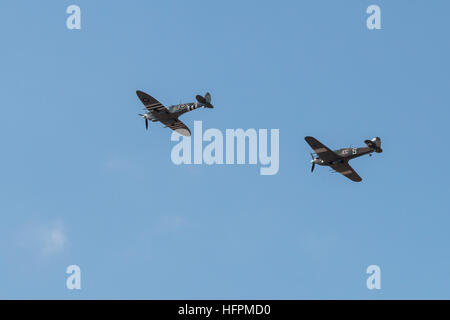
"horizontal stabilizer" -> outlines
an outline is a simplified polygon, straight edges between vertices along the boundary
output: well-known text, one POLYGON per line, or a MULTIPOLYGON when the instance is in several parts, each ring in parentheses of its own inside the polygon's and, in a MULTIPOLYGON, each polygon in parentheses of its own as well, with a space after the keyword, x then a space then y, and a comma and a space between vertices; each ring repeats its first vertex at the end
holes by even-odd
POLYGON ((374 150, 375 152, 380 153, 382 152, 381 145, 381 139, 378 137, 377 137, 370 140, 366 140, 364 141, 368 147, 374 150))
POLYGON ((207 92, 204 97, 200 95, 198 95, 196 96, 196 100, 200 103, 206 108, 211 108, 215 107, 211 104, 211 96, 209 92, 207 92))

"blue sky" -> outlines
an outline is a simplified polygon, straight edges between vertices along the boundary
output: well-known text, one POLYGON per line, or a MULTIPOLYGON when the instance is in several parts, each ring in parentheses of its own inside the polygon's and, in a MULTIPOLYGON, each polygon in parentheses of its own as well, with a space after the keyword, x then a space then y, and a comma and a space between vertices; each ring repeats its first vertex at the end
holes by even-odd
POLYGON ((377 0, 325 1, 9 1, 0 2, 1 69, 0 84, 2 111, 0 130, 2 148, 0 195, 0 298, 122 299, 337 299, 450 298, 449 207, 448 165, 449 69, 448 15, 450 4, 446 1, 381 1, 377 0), (184 115, 182 120, 192 128, 194 120, 203 120, 203 128, 267 128, 280 129, 280 170, 276 176, 261 176, 256 165, 175 166, 171 161, 171 131, 153 123, 147 133, 138 115, 142 107, 134 92, 138 89, 148 92, 166 105, 192 101, 197 93, 211 92, 215 109, 201 109, 184 115), (384 153, 351 161, 364 182, 354 183, 319 166, 310 174, 310 149, 302 137, 312 135, 331 148, 362 146, 365 139, 380 135, 384 153), (373 3, 381 6, 382 30, 369 31, 366 27, 366 8, 373 3), (82 30, 66 29, 66 8, 73 3, 82 7, 82 30), (70 291, 65 288, 67 265, 80 265, 83 289, 70 291), (365 268, 372 264, 381 266, 382 290, 367 290, 365 268))

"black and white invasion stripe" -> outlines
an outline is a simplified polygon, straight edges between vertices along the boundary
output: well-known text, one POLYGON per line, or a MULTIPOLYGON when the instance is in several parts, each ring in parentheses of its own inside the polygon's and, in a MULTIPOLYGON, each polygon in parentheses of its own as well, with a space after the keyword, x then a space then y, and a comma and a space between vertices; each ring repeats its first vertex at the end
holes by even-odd
POLYGON ((187 111, 191 111, 201 107, 199 104, 195 103, 193 104, 188 106, 187 111))

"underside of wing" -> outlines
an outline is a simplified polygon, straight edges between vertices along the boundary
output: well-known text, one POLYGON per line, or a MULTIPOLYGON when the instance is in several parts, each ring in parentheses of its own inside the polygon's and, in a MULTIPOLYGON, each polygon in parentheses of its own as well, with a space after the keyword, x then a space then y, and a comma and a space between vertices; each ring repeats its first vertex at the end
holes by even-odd
POLYGON ((168 127, 175 131, 181 135, 186 136, 191 136, 191 133, 188 127, 181 121, 177 119, 172 119, 170 120, 161 120, 162 124, 163 123, 168 127))
POLYGON ((324 160, 326 162, 330 162, 335 161, 340 159, 340 157, 334 152, 324 145, 319 141, 313 137, 308 136, 304 138, 306 139, 305 140, 311 147, 320 159, 324 160))
POLYGON ((342 163, 331 165, 331 167, 336 171, 340 173, 345 176, 351 180, 355 182, 359 182, 363 180, 362 179, 350 165, 346 162, 343 163, 342 163))
POLYGON ((154 112, 159 113, 163 112, 167 113, 167 109, 161 103, 151 96, 147 94, 144 92, 137 90, 136 93, 138 97, 144 105, 147 110, 153 113, 154 112))

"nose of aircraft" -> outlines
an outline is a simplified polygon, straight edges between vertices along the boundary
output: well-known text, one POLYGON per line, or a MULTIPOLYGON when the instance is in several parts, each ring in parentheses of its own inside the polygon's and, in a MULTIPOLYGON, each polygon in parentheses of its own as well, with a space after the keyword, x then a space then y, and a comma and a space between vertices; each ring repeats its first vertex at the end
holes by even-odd
POLYGON ((311 153, 312 160, 311 161, 312 166, 311 168, 311 172, 313 172, 315 167, 316 161, 316 159, 315 159, 313 154, 311 153))

